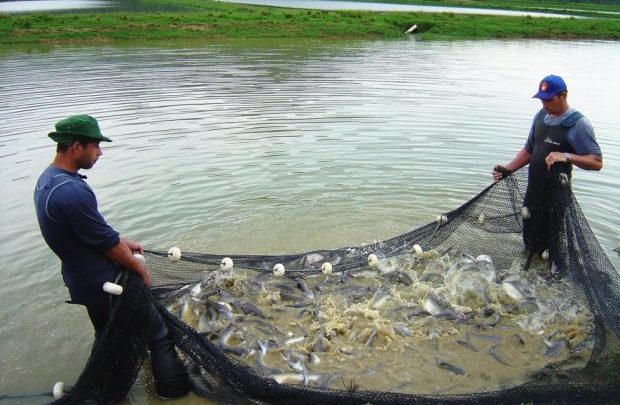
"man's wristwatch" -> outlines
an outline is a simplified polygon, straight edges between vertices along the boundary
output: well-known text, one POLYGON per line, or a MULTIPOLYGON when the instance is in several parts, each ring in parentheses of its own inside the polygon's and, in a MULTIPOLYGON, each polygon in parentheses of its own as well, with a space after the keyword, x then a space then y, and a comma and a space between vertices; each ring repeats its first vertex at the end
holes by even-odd
POLYGON ((566 158, 566 163, 570 163, 571 161, 571 157, 570 153, 566 152, 564 152, 564 155, 563 153, 565 160, 566 158))

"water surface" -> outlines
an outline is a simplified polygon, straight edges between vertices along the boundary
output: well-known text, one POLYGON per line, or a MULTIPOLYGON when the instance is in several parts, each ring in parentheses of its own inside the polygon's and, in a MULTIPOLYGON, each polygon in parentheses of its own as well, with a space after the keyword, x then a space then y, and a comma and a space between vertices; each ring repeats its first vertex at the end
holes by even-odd
MULTIPOLYGON (((103 133, 113 139, 94 168, 86 172, 106 219, 125 236, 155 250, 178 246, 184 250, 223 254, 250 253, 281 254, 362 244, 395 236, 434 220, 437 215, 456 208, 490 184, 492 165, 509 161, 523 144, 540 102, 531 98, 541 77, 551 73, 563 75, 569 85, 569 102, 591 119, 605 157, 605 168, 598 173, 575 170, 574 192, 598 239, 617 269, 620 259, 611 249, 620 246, 618 115, 613 101, 620 90, 614 73, 620 70, 620 45, 616 42, 494 41, 420 42, 414 40, 351 42, 244 42, 156 47, 67 46, 47 48, 4 48, 0 56, 0 167, 5 178, 0 187, 0 252, 5 259, 0 295, 0 392, 7 394, 46 392, 59 380, 73 383, 81 371, 94 336, 84 309, 63 303, 68 296, 61 280, 58 261, 45 245, 36 224, 32 196, 37 176, 54 158, 54 145, 47 136, 56 121, 74 113, 90 113, 99 119, 103 133)), ((133 403, 156 402, 146 388, 133 393, 133 403)))
POLYGON ((439 6, 401 4, 345 1, 319 0, 222 0, 226 2, 259 5, 263 5, 292 8, 331 10, 354 10, 387 12, 392 11, 420 12, 441 13, 469 14, 490 15, 515 16, 552 17, 567 18, 571 16, 566 15, 538 12, 527 11, 505 10, 486 8, 439 6))
MULTIPOLYGON (((461 14, 473 14, 519 16, 552 17, 566 18, 571 16, 566 15, 538 12, 459 7, 450 7, 362 2, 319 0, 221 0, 225 2, 295 8, 330 10, 356 10, 384 12, 390 11, 429 12, 447 12, 461 14)), ((106 10, 156 11, 171 10, 175 7, 123 0, 112 1, 108 0, 19 0, 15 1, 0 1, 0 12, 11 13, 51 11, 78 11, 106 10)))

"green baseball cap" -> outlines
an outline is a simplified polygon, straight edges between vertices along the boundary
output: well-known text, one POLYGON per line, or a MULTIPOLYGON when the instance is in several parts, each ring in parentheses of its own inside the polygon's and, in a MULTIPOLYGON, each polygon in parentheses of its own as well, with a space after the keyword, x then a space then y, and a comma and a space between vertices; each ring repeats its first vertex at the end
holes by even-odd
POLYGON ((55 126, 56 131, 49 133, 48 136, 57 143, 65 144, 69 144, 80 138, 89 138, 98 141, 112 142, 112 140, 102 135, 96 119, 88 115, 72 115, 56 123, 55 126))

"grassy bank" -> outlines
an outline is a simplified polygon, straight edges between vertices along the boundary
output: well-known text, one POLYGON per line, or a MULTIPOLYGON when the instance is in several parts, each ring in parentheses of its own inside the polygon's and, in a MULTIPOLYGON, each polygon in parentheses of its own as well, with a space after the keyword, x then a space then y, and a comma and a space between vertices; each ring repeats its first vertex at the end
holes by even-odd
MULTIPOLYGON (((620 39, 620 19, 565 19, 464 15, 449 13, 436 14, 430 13, 327 11, 278 8, 221 3, 212 1, 180 0, 173 3, 178 6, 182 5, 187 11, 164 13, 131 13, 127 12, 66 14, 48 13, 0 15, 0 44, 86 42, 119 42, 139 40, 250 38, 353 38, 360 39, 405 37, 404 31, 415 23, 419 28, 417 35, 423 39, 548 38, 573 39, 620 39)), ((170 0, 157 0, 163 4, 170 0)))

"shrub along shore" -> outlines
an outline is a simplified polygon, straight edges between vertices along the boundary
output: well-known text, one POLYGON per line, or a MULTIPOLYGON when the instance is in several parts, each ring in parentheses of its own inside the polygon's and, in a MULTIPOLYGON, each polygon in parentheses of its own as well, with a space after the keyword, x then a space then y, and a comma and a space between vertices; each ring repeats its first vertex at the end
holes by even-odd
MULTIPOLYGON (((129 41, 172 40, 201 40, 259 38, 371 39, 406 37, 405 31, 415 24, 418 29, 413 33, 421 39, 509 39, 530 38, 553 39, 592 39, 620 40, 620 15, 610 14, 610 18, 553 18, 476 15, 451 13, 327 11, 244 5, 203 0, 152 0, 163 6, 173 5, 180 11, 170 12, 105 12, 0 14, 0 44, 69 43, 117 43, 129 41)), ((540 7, 557 5, 557 2, 537 2, 538 11, 545 11, 540 7)), ((598 5, 595 11, 614 10, 619 7, 598 5)), ((440 2, 443 5, 460 5, 458 0, 440 2)), ((517 0, 511 4, 532 3, 525 0, 517 0)), ((436 2, 418 1, 418 4, 437 4, 436 2)), ((493 6, 488 1, 485 6, 493 6)), ((593 9, 581 6, 580 9, 593 9)))

